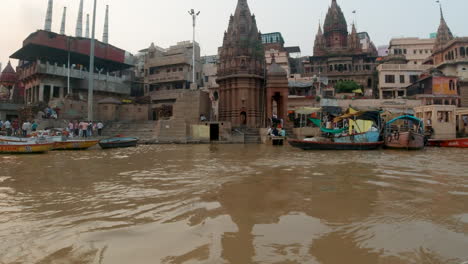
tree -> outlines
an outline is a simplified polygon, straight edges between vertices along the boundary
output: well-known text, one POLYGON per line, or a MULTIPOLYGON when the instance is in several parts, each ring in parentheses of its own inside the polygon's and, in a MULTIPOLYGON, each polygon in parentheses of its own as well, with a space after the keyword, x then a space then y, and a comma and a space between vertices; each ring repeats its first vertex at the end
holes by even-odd
POLYGON ((354 90, 361 89, 362 87, 362 86, 353 81, 340 81, 335 85, 335 89, 337 93, 353 93, 354 90))

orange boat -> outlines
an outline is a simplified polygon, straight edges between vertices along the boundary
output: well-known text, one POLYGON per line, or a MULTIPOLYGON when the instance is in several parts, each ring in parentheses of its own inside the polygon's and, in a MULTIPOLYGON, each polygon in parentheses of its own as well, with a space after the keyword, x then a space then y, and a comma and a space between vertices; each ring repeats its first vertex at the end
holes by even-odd
POLYGON ((461 138, 457 139, 432 139, 428 140, 427 144, 428 146, 441 147, 447 147, 464 148, 468 148, 468 138, 461 138))
POLYGON ((54 141, 54 145, 53 150, 85 150, 98 144, 99 140, 71 140, 69 141, 54 141))
POLYGON ((5 143, 0 144, 0 154, 22 154, 41 153, 45 153, 53 149, 54 144, 52 143, 46 143, 40 144, 34 143, 12 142, 7 142, 9 143, 3 142, 5 143))

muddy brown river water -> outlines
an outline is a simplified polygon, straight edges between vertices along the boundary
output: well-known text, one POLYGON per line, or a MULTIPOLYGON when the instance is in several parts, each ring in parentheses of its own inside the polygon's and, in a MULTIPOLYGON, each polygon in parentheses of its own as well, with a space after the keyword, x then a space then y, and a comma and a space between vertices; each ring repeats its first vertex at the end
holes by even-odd
POLYGON ((468 261, 468 150, 431 148, 421 152, 389 151, 351 152, 306 152, 288 147, 277 148, 263 145, 154 145, 130 149, 103 151, 98 149, 82 152, 52 152, 46 155, 20 156, 0 156, 0 263, 58 263, 62 264, 75 263, 137 264, 156 263, 225 263, 242 264, 255 263, 388 264, 411 263, 437 263, 458 264, 468 261))

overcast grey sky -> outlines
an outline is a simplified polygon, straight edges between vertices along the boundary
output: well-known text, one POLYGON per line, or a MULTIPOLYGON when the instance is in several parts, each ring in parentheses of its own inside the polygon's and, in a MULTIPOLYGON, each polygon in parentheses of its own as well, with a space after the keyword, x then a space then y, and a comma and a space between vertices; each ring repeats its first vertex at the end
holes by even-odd
MULTIPOLYGON (((191 7, 201 11, 198 25, 197 40, 201 43, 202 55, 212 55, 217 53, 217 49, 222 43, 223 33, 227 27, 229 15, 234 12, 237 0, 98 0, 96 35, 98 39, 102 39, 105 5, 110 4, 110 43, 132 53, 149 46, 151 42, 164 48, 179 41, 191 39, 191 19, 187 12, 191 7)), ((376 45, 387 44, 392 37, 428 37, 430 33, 436 32, 439 22, 439 9, 434 0, 338 0, 349 24, 356 18, 358 31, 367 31, 376 45), (352 10, 357 10, 357 15, 352 14, 352 10)), ((281 32, 288 46, 301 46, 302 55, 312 55, 313 44, 319 21, 324 19, 331 0, 248 0, 251 10, 256 16, 259 29, 264 33, 271 32, 281 32)), ((0 14, 0 34, 3 38, 0 42, 0 60, 5 66, 9 56, 21 47, 22 40, 35 30, 43 28, 47 6, 47 0, 0 0, 2 7, 0 14)), ((446 20, 453 33, 459 36, 468 36, 468 0, 442 0, 446 20)), ((54 0, 54 6, 52 31, 58 32, 60 27, 63 6, 68 6, 66 34, 74 34, 78 10, 79 0, 54 0)), ((92 0, 85 0, 85 12, 92 13, 92 0)))

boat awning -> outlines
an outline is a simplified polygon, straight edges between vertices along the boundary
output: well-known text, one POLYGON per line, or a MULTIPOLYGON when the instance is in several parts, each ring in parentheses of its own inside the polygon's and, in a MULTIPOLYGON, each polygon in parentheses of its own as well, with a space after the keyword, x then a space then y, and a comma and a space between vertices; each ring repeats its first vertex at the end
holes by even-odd
POLYGON ((321 108, 304 107, 302 107, 295 110, 296 115, 297 114, 308 115, 322 111, 321 110, 321 108))
POLYGON ((388 122, 387 121, 387 125, 391 124, 399 120, 411 120, 417 122, 422 125, 423 125, 423 121, 420 119, 414 116, 408 115, 404 115, 393 119, 388 122))

